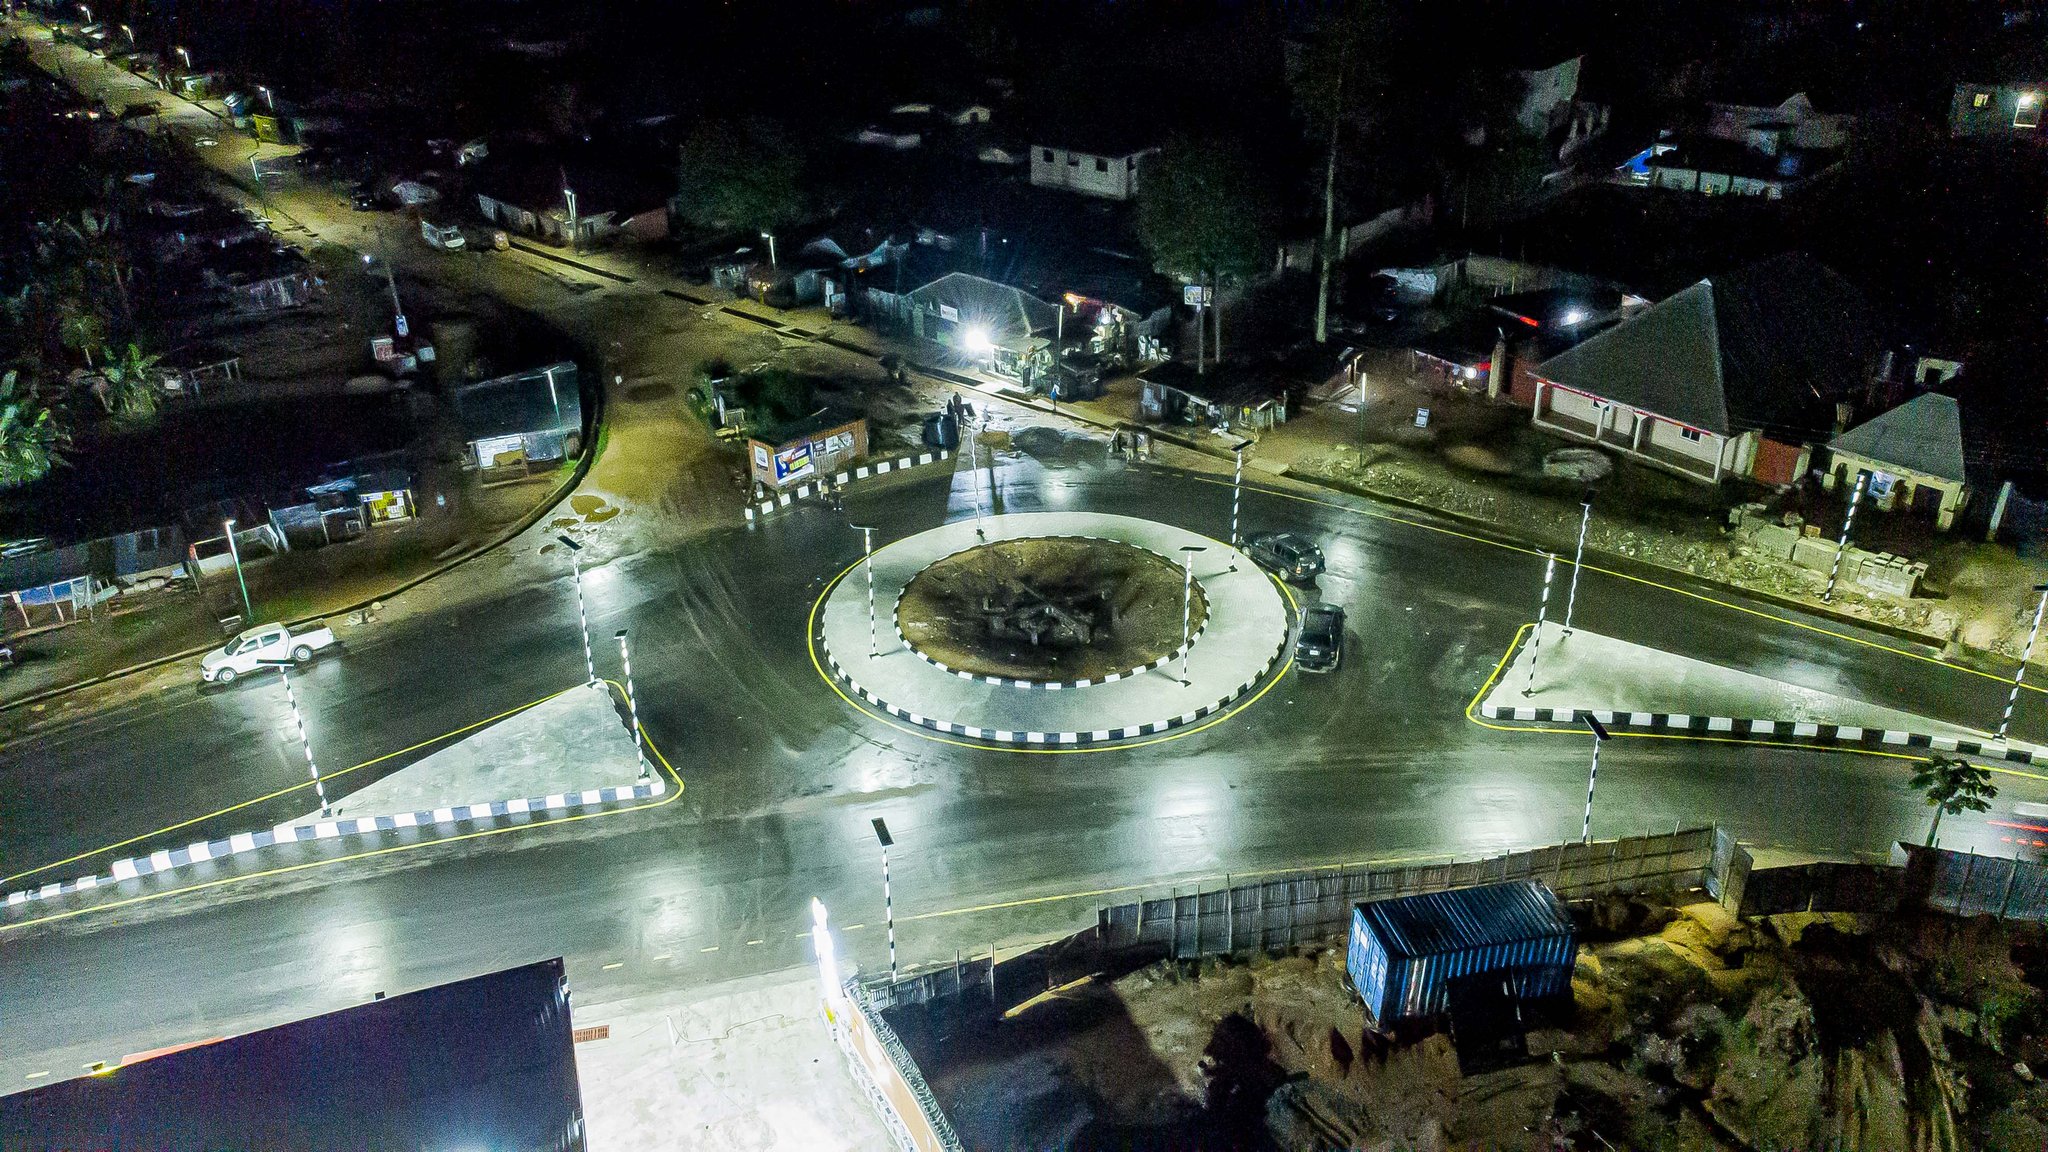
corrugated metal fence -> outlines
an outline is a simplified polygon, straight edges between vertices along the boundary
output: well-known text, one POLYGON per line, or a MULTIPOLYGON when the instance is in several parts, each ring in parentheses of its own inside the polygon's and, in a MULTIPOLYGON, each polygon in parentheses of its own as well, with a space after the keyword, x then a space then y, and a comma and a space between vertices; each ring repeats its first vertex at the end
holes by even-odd
POLYGON ((2048 920, 2048 863, 1902 845, 1908 857, 1903 881, 1905 895, 1930 907, 1964 916, 1991 915, 1999 918, 2032 921, 2048 920))
POLYGON ((1299 945, 1333 943, 1348 931, 1351 908, 1359 902, 1522 879, 1542 880, 1567 901, 1614 893, 1671 892, 1704 889, 1715 899, 1739 898, 1748 858, 1731 836, 1712 826, 1614 840, 1560 844, 1480 860, 1304 870, 1099 909, 1096 925, 992 966, 988 956, 864 986, 871 1003, 881 1008, 970 995, 1006 1008, 1076 977, 1119 964, 1287 950, 1299 945))

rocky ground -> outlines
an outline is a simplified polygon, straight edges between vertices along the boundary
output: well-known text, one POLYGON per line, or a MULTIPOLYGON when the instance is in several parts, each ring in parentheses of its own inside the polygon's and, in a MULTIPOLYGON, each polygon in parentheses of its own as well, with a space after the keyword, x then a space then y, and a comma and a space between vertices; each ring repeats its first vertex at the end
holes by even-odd
POLYGON ((1892 918, 1798 915, 1739 922, 1712 903, 1672 907, 1619 900, 1581 911, 1582 944, 1571 1004, 1530 1038, 1527 1062, 1466 1076, 1445 1034, 1398 1042, 1366 1029, 1336 946, 1252 963, 1157 964, 1114 980, 1072 986, 991 1027, 949 1023, 923 1068, 970 1148, 1542 1149, 1630 1149, 1689 1152, 1813 1149, 2037 1151, 2048 1146, 2048 1091, 2031 1070, 2048 1058, 2042 989, 2048 982, 2048 937, 2039 925, 2002 925, 1929 913, 1892 918))

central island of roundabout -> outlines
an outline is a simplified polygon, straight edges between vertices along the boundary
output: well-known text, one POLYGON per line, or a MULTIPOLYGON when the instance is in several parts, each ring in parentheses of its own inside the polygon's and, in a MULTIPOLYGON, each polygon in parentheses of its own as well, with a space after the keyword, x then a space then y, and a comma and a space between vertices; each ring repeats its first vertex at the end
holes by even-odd
POLYGON ((824 667, 851 695, 889 715, 936 732, 1005 747, 1101 744, 1149 736, 1200 721, 1234 706, 1278 668, 1289 647, 1290 605, 1281 588, 1248 557, 1223 542, 1155 520, 1094 513, 1039 512, 959 520, 877 548, 872 557, 872 599, 865 565, 856 563, 827 588, 818 608, 813 640, 824 667), (1183 645, 1183 611, 1192 640, 1183 645))

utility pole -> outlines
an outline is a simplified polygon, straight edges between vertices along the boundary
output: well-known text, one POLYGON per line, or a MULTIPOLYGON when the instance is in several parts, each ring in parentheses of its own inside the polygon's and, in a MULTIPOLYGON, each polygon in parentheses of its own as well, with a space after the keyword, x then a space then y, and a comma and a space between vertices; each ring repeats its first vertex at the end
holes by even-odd
POLYGON ((2048 584, 2034 585, 2034 591, 2041 594, 2022 655, 1997 733, 1997 738, 2001 743, 2006 740, 2017 699, 2022 687, 2027 664, 2041 627, 2044 610, 2048 610, 2048 584))
POLYGON ((1840 535, 1827 583, 1822 598, 1824 602, 1831 601, 1836 585, 1843 557, 1847 547, 1856 512, 1865 488, 1867 474, 1859 473, 1856 481, 1840 535))
POLYGON ((1230 535, 1230 543, 1233 548, 1241 546, 1241 538, 1239 532, 1239 518, 1244 451, 1252 441, 1244 440, 1233 447, 1234 465, 1230 535))

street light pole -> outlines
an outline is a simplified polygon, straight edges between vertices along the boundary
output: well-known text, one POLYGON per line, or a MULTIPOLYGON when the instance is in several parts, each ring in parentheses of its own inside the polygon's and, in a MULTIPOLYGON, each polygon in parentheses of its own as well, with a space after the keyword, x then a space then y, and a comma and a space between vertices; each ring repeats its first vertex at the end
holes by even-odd
POLYGON ((897 975, 897 952, 893 924, 893 908, 888 851, 893 844, 893 839, 884 820, 878 816, 870 821, 881 846, 881 854, 884 886, 885 914, 890 961, 890 974, 893 981, 897 975))
POLYGON ((1240 442, 1233 448, 1234 462, 1230 538, 1231 547, 1240 547, 1239 518, 1244 452, 1252 441, 1246 440, 1240 442))
MULTIPOLYGON (((403 312, 392 268, 391 262, 387 259, 384 263, 385 276, 394 311, 394 324, 396 335, 404 338, 409 335, 409 326, 407 318, 403 312)), ((372 253, 362 253, 362 258, 366 268, 372 266, 375 261, 372 253)))
POLYGON ((1191 652, 1191 634, 1192 561, 1194 554, 1207 550, 1204 546, 1185 545, 1180 548, 1184 561, 1184 579, 1182 665, 1181 683, 1183 687, 1189 686, 1189 659, 1191 652))
POLYGON ((2048 610, 2048 584, 2034 585, 2034 591, 2041 593, 2027 639, 1997 733, 1997 739, 2002 742, 2006 740, 2017 699, 2023 683, 2027 662, 2030 657, 2041 626, 2044 610, 2048 610))
POLYGON ((587 683, 595 683, 594 658, 590 639, 586 606, 580 580, 580 564, 576 555, 583 549, 580 544, 565 534, 558 534, 557 539, 568 551, 572 567, 572 576, 576 594, 583 649, 586 657, 587 683))
POLYGON ((1822 598, 1824 602, 1831 601, 1857 509, 1865 488, 1866 474, 1859 473, 1838 541, 1838 545, 1822 598))
POLYGON ((878 652, 874 575, 872 567, 872 535, 874 528, 870 526, 854 525, 852 526, 863 533, 864 551, 864 564, 866 571, 867 597, 871 644, 870 659, 876 658, 878 652))
POLYGON ((1602 724, 1590 714, 1585 714, 1582 718, 1594 737, 1584 820, 1582 827, 1582 844, 1590 843, 1590 824, 1593 808, 1594 789, 1596 784, 1601 744, 1610 738, 1609 734, 1602 724))
POLYGON ((763 230, 759 233, 768 243, 770 249, 771 263, 771 270, 779 267, 776 252, 776 241, 774 236, 770 231, 763 230))
POLYGON ((231 518, 224 521, 224 528, 245 609, 244 620, 245 625, 253 625, 254 621, 253 607, 250 600, 235 538, 235 520, 231 518))
POLYGON ((1553 581, 1556 556, 1552 554, 1545 554, 1546 561, 1538 619, 1532 639, 1531 648, 1531 656, 1527 681, 1523 693, 1525 697, 1533 694, 1533 686, 1540 649, 1541 639, 1547 614, 1547 605, 1553 581))
POLYGON ((324 784, 318 770, 302 718, 290 680, 289 671, 293 661, 288 657, 277 659, 260 659, 259 663, 271 664, 278 669, 285 692, 292 719, 304 752, 309 773, 320 803, 320 815, 324 818, 333 814, 324 792, 324 784))
POLYGON ((580 230, 576 194, 567 185, 565 176, 563 191, 568 212, 568 224, 570 235, 569 239, 572 252, 580 252, 580 230))
POLYGON ((625 688, 636 751, 639 779, 643 781, 649 777, 650 770, 645 754, 641 724, 637 709, 637 696, 634 687, 631 668, 627 629, 621 628, 615 632, 615 638, 619 646, 625 680, 625 688))
POLYGON ((978 463, 978 435, 970 425, 968 433, 970 456, 970 471, 973 481, 973 490, 974 510, 977 523, 977 536, 983 535, 980 525, 982 518, 982 479, 978 463))
POLYGON ((1582 504, 1582 517, 1579 529, 1571 580, 1568 592, 1568 601, 1563 623, 1563 635, 1571 635, 1573 615, 1585 541, 1589 524, 1592 505, 1589 496, 1582 504))

